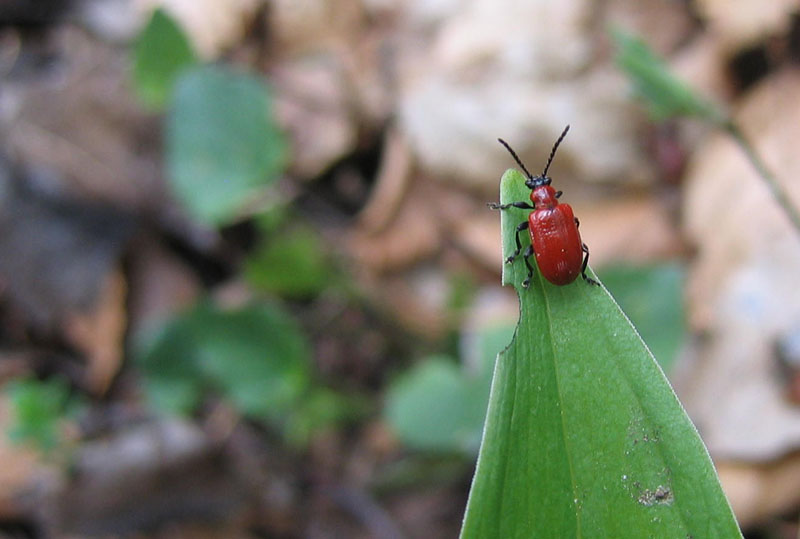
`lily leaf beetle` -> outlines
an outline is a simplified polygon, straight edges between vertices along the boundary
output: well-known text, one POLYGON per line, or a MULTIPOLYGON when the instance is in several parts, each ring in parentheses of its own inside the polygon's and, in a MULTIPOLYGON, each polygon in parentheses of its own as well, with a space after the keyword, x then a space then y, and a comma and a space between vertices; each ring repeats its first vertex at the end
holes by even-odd
POLYGON ((566 285, 572 283, 580 274, 587 283, 596 285, 600 284, 586 275, 589 253, 588 247, 582 242, 579 232, 579 222, 569 204, 560 204, 558 200, 562 193, 551 187, 551 178, 546 175, 557 150, 569 130, 568 124, 554 145, 541 175, 533 176, 526 168, 512 148, 502 139, 497 139, 510 153, 527 177, 525 184, 531 191, 530 198, 532 205, 524 201, 505 204, 489 203, 489 208, 503 210, 511 207, 532 210, 527 219, 516 227, 516 250, 505 260, 509 265, 520 255, 522 248, 519 235, 528 229, 531 244, 522 254, 528 273, 522 284, 527 289, 534 271, 529 260, 533 254, 540 272, 551 283, 557 285, 566 285))

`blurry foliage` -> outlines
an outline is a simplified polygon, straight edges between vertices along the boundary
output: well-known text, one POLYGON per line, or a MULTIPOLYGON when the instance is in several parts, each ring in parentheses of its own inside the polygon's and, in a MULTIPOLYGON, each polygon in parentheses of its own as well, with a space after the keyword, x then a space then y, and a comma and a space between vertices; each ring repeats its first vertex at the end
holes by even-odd
POLYGON ((139 37, 134 49, 133 68, 133 82, 140 99, 148 106, 156 110, 164 109, 169 100, 174 82, 181 70, 196 63, 197 59, 188 39, 176 22, 161 9, 156 9, 139 37))
POLYGON ((475 357, 464 357, 460 365, 449 357, 439 356, 429 357, 395 379, 388 390, 385 415, 389 424, 403 443, 414 449, 438 452, 476 454, 479 445, 488 400, 494 362, 497 352, 508 343, 513 332, 513 327, 502 326, 483 330, 470 344, 469 350, 475 357))
POLYGON ((275 180, 282 171, 286 161, 287 143, 272 114, 272 98, 268 87, 260 77, 235 71, 226 67, 199 63, 186 36, 175 22, 162 10, 155 10, 149 22, 140 35, 135 49, 133 72, 134 86, 143 102, 157 110, 169 105, 166 122, 166 147, 167 177, 173 192, 193 217, 206 224, 216 226, 230 224, 248 210, 246 203, 275 180))
POLYGON ((148 396, 158 409, 188 414, 197 407, 206 389, 213 389, 223 394, 246 415, 280 417, 308 386, 310 377, 308 344, 297 326, 283 310, 275 306, 259 305, 224 311, 205 301, 165 325, 140 348, 140 365, 145 378, 148 396))
POLYGON ((245 267, 245 277, 255 288, 289 297, 308 297, 317 294, 331 282, 331 267, 326 259, 318 234, 310 227, 297 225, 284 230, 278 230, 260 244, 248 258, 245 267))
MULTIPOLYGON (((209 226, 227 226, 242 217, 255 215, 262 240, 244 262, 244 275, 255 288, 285 297, 313 297, 330 284, 330 273, 317 235, 311 228, 293 223, 279 201, 267 200, 262 195, 282 172, 287 161, 287 143, 272 114, 272 95, 261 77, 198 61, 185 34, 165 12, 155 9, 135 48, 133 80, 141 99, 156 110, 167 105, 165 147, 166 175, 173 192, 192 217, 209 226)), ((255 304, 235 310, 223 310, 205 301, 163 325, 157 333, 140 341, 137 353, 148 400, 157 411, 188 414, 197 410, 209 392, 224 398, 244 416, 280 428, 289 441, 302 444, 315 430, 358 412, 361 403, 315 383, 312 376, 309 342, 296 322, 273 297, 272 304, 255 304)))
POLYGON ((183 72, 177 81, 167 123, 166 147, 167 175, 173 190, 192 216, 209 225, 223 225, 232 223, 247 210, 246 205, 275 180, 285 167, 287 144, 272 115, 272 98, 266 85, 259 77, 216 66, 199 66, 183 72))
POLYGON ((665 372, 669 372, 685 338, 685 320, 682 294, 685 276, 685 269, 676 263, 650 266, 616 266, 604 268, 601 272, 603 282, 623 310, 633 323, 665 372))
POLYGON ((644 41, 620 29, 612 29, 611 34, 617 48, 616 63, 629 77, 636 93, 643 101, 656 121, 662 121, 677 117, 692 117, 711 123, 725 132, 735 141, 759 175, 769 188, 772 195, 790 220, 796 231, 800 235, 800 213, 778 180, 755 149, 737 123, 717 106, 699 95, 689 86, 673 75, 665 61, 654 53, 644 41))
POLYGON ((65 380, 57 378, 41 381, 30 377, 10 382, 3 390, 11 406, 12 420, 7 432, 8 437, 15 443, 31 443, 44 452, 49 453, 61 445, 63 421, 78 411, 82 406, 82 400, 71 395, 69 385, 65 380))
POLYGON ((199 406, 208 392, 216 393, 226 400, 245 417, 269 424, 282 430, 290 441, 302 444, 315 429, 331 424, 355 412, 350 400, 315 384, 312 378, 309 343, 291 316, 278 306, 261 304, 225 311, 205 301, 167 323, 151 336, 141 338, 137 347, 137 355, 147 398, 156 410, 184 414, 193 413, 199 406))
POLYGON ((725 118, 721 111, 712 103, 696 94, 693 89, 672 74, 666 62, 655 54, 646 43, 637 37, 620 29, 612 29, 611 34, 617 48, 615 60, 617 64, 628 76, 633 84, 634 91, 647 106, 652 117, 658 122, 675 117, 684 116, 695 117, 719 124, 725 123, 725 118))

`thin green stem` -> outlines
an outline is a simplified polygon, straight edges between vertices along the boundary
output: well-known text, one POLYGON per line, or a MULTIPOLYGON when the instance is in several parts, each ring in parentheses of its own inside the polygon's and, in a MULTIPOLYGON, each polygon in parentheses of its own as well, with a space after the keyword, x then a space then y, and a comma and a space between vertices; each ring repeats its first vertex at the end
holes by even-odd
POLYGON ((758 154, 753 146, 747 139, 742 131, 731 119, 722 123, 723 129, 734 139, 744 152, 746 156, 757 172, 767 184, 773 196, 790 220, 792 224, 800 236, 800 214, 791 201, 787 193, 780 184, 778 180, 758 154))

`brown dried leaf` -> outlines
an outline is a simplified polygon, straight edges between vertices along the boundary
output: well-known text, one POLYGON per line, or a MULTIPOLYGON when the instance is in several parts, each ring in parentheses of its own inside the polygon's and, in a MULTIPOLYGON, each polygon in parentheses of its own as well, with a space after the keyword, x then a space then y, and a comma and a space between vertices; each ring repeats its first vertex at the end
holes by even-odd
POLYGON ((727 0, 700 0, 695 4, 701 16, 705 18, 711 32, 719 38, 725 48, 730 51, 744 48, 753 44, 758 40, 773 34, 785 34, 788 30, 791 23, 791 16, 799 10, 796 0, 773 0, 766 2, 759 0, 738 0, 734 2, 727 0))
POLYGON ((150 238, 141 238, 132 249, 133 255, 130 261, 130 297, 129 301, 130 319, 130 333, 134 334, 154 323, 159 323, 173 314, 190 305, 197 297, 201 288, 199 280, 184 263, 158 243, 150 238))
POLYGON ((410 178, 412 163, 412 157, 406 140, 398 130, 391 128, 387 134, 382 152, 382 157, 375 184, 368 202, 359 215, 360 224, 365 231, 378 232, 387 226, 394 217, 406 193, 410 178))
POLYGON ((668 205, 654 195, 648 196, 621 196, 588 204, 579 202, 572 205, 580 221, 581 237, 591 250, 591 262, 595 267, 612 262, 644 263, 672 258, 681 252, 682 248, 677 225, 670 214, 668 205))
POLYGON ((367 23, 362 4, 359 0, 338 0, 334 3, 327 0, 305 0, 301 2, 294 0, 271 0, 269 17, 270 29, 278 43, 287 53, 291 54, 335 48, 341 48, 348 43, 355 44, 364 31, 367 23))
POLYGON ((118 270, 106 275, 94 306, 89 312, 74 312, 65 319, 65 336, 72 344, 85 355, 88 363, 87 374, 87 385, 89 390, 98 395, 105 393, 114 377, 121 367, 123 356, 123 347, 127 321, 126 310, 126 296, 127 286, 122 271, 118 270))
POLYGON ((360 264, 378 272, 403 268, 421 260, 437 251, 441 245, 441 235, 438 204, 443 198, 435 189, 422 182, 415 182, 397 211, 396 217, 381 230, 375 232, 364 228, 358 228, 350 236, 348 244, 351 251, 360 264))
POLYGON ((800 453, 793 453, 774 461, 765 463, 717 462, 716 467, 723 487, 741 527, 747 528, 793 509, 800 503, 800 453))
POLYGON ((56 171, 47 178, 57 184, 50 187, 54 190, 61 189, 74 198, 112 203, 115 207, 131 210, 160 208, 166 199, 166 190, 159 171, 157 124, 144 114, 130 91, 124 55, 120 50, 93 39, 81 31, 65 29, 55 33, 58 47, 66 56, 62 76, 41 78, 19 85, 4 85, 4 90, 17 95, 20 104, 1 126, 8 152, 23 164, 33 164, 45 171, 56 171))
POLYGON ((329 166, 355 147, 357 135, 356 120, 349 109, 349 96, 341 67, 335 55, 322 53, 311 58, 284 62, 273 71, 272 80, 276 89, 275 102, 275 113, 281 124, 285 126, 291 139, 293 166, 293 172, 302 177, 313 178, 325 171, 329 166))

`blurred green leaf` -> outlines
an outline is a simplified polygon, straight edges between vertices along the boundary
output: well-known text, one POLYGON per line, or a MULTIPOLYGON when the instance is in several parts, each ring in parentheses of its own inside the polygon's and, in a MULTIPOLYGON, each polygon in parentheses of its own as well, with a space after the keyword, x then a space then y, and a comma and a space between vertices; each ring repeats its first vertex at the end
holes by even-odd
POLYGON ((57 447, 61 441, 60 428, 61 421, 68 415, 71 406, 69 385, 65 380, 57 378, 43 381, 35 379, 20 379, 9 383, 5 390, 9 398, 12 410, 13 419, 8 431, 8 435, 11 440, 18 443, 32 443, 45 452, 51 451, 57 447))
POLYGON ((305 446, 313 434, 320 430, 337 426, 343 422, 354 420, 365 414, 369 408, 366 401, 323 387, 316 386, 311 389, 298 403, 294 410, 286 419, 285 433, 289 443, 298 446, 305 446))
POLYGON ((308 345, 302 333, 288 314, 275 306, 255 305, 233 310, 222 310, 204 302, 170 323, 156 336, 142 347, 139 356, 147 393, 155 407, 168 411, 188 413, 196 407, 206 389, 217 390, 246 416, 277 421, 291 409, 309 385, 310 374, 308 345))
POLYGON ((683 301, 683 289, 685 274, 684 268, 677 264, 665 264, 653 266, 618 266, 603 268, 602 275, 604 284, 634 324, 663 369, 668 373, 685 339, 685 325, 683 301))
MULTIPOLYGON (((520 299, 520 320, 510 345, 498 356, 478 461, 462 529, 461 537, 742 537, 704 446, 652 355, 618 306, 601 286, 592 286, 579 279, 567 286, 554 286, 535 273, 528 290, 520 286, 527 273, 522 259, 503 266, 503 283, 515 285, 520 299)), ((525 200, 529 193, 521 173, 509 169, 501 180, 501 203, 525 200)), ((514 250, 515 226, 526 218, 527 211, 512 208, 501 213, 504 257, 514 250)), ((523 236, 523 249, 530 242, 523 236)))
POLYGON ((148 23, 142 31, 134 48, 133 69, 133 78, 134 86, 140 98, 146 105, 158 110, 163 108, 169 100, 176 79, 181 70, 197 62, 189 40, 177 23, 162 9, 155 9, 148 23))
POLYGON ((616 28, 611 30, 611 35, 617 49, 615 59, 616 63, 629 77, 633 85, 635 93, 645 102, 652 117, 659 121, 681 116, 695 117, 711 121, 718 124, 725 124, 727 120, 723 113, 712 103, 695 93, 693 89, 672 74, 666 62, 654 53, 646 43, 637 37, 620 29, 616 28))
POLYGON ((393 383, 387 396, 387 419, 399 438, 410 447, 421 450, 450 452, 457 451, 470 453, 476 451, 480 441, 480 427, 483 421, 490 380, 489 376, 467 376, 452 359, 444 357, 428 358, 393 383))
POLYGON ((202 66, 183 71, 177 82, 167 126, 167 152, 168 178, 175 194, 194 217, 210 225, 225 225, 235 220, 247 205, 248 200, 273 182, 283 169, 286 159, 286 141, 272 114, 271 96, 268 88, 260 78, 215 66, 202 66))
POLYGON ((291 297, 309 297, 321 291, 333 279, 330 263, 326 259, 318 234, 309 228, 297 226, 286 230, 276 232, 254 251, 247 261, 245 267, 245 275, 248 281, 256 287, 271 292, 291 297))
POLYGON ((155 410, 171 414, 188 415, 194 411, 200 403, 203 395, 204 388, 203 379, 199 375, 188 375, 184 378, 180 377, 172 377, 165 373, 154 374, 146 373, 144 391, 146 399, 155 410))
POLYGON ((446 357, 438 356, 426 359, 393 381, 387 395, 386 414, 387 420, 400 439, 410 447, 425 451, 473 453, 478 450, 489 393, 493 364, 497 353, 510 337, 514 328, 506 327, 487 328, 474 338, 467 340, 476 354, 468 354, 461 365, 446 357))

